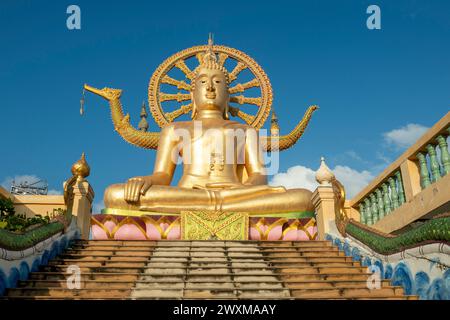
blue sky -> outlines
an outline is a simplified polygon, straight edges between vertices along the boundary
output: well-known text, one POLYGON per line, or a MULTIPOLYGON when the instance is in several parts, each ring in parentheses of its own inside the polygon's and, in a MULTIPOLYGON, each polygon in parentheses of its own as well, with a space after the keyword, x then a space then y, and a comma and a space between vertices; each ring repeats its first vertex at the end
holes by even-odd
MULTIPOLYGON (((274 91, 274 106, 277 111, 282 133, 286 133, 298 122, 309 105, 318 104, 321 108, 314 115, 306 132, 299 143, 281 155, 281 172, 298 165, 315 170, 322 155, 326 156, 329 167, 345 166, 354 171, 356 179, 370 179, 401 153, 405 146, 401 141, 387 140, 385 134, 401 127, 417 136, 417 128, 430 127, 450 110, 450 1, 288 1, 267 2, 263 1, 174 1, 130 1, 2 1, 0 5, 0 68, 2 153, 0 157, 0 181, 5 185, 13 176, 34 175, 48 180, 50 189, 61 190, 63 181, 69 177, 71 164, 85 151, 91 168, 90 180, 96 192, 96 204, 100 204, 104 189, 110 184, 123 181, 132 176, 150 174, 153 167, 155 152, 136 148, 126 143, 114 132, 106 102, 94 95, 86 95, 86 116, 79 116, 79 102, 84 82, 97 87, 109 86, 124 89, 122 103, 136 126, 142 101, 147 99, 147 86, 151 74, 164 59, 178 51, 192 46, 206 43, 208 33, 213 31, 216 43, 236 48, 249 54, 263 67, 270 78, 274 91), (66 25, 66 7, 76 3, 81 9, 81 30, 67 30, 66 25), (381 7, 381 30, 368 30, 366 26, 366 9, 371 3, 381 7)), ((157 130, 156 124, 150 119, 150 129, 157 130)))

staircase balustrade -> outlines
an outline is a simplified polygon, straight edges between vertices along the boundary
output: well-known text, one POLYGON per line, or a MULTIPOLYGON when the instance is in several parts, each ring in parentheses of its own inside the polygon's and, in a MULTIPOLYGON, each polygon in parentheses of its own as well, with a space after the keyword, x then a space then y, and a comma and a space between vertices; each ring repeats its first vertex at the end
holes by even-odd
MULTIPOLYGON (((361 223, 368 225, 376 225, 382 220, 388 217, 409 203, 420 193, 433 186, 450 173, 450 154, 447 139, 450 135, 450 111, 438 122, 431 128, 412 146, 386 169, 355 197, 347 202, 347 208, 353 212, 355 211, 359 213, 361 223)), ((450 202, 450 192, 448 198, 450 202)))

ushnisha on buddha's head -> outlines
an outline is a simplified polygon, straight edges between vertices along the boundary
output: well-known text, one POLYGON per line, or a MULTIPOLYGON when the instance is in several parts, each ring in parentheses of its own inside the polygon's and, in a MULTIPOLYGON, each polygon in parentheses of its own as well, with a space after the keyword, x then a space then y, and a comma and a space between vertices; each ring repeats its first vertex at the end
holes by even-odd
POLYGON ((206 53, 205 53, 201 64, 194 70, 195 76, 191 84, 191 97, 193 105, 192 117, 194 120, 199 111, 206 110, 214 111, 215 110, 221 111, 224 119, 228 119, 228 108, 230 97, 228 89, 229 81, 229 76, 227 70, 217 62, 216 54, 212 51, 212 47, 211 43, 206 53))

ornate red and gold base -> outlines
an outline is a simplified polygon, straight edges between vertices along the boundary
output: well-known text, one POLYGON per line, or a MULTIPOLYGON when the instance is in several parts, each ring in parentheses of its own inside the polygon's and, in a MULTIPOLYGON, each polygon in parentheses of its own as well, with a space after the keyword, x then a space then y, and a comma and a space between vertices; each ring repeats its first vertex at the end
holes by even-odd
MULTIPOLYGON (((104 209, 101 214, 93 215, 91 221, 91 231, 92 239, 97 240, 113 239, 118 240, 179 240, 184 239, 181 220, 183 215, 177 214, 146 213, 133 211, 128 211, 112 209, 104 209)), ((242 232, 244 239, 252 240, 285 241, 307 241, 316 240, 317 236, 317 227, 314 212, 290 212, 292 213, 263 214, 248 214, 248 232, 242 232)))

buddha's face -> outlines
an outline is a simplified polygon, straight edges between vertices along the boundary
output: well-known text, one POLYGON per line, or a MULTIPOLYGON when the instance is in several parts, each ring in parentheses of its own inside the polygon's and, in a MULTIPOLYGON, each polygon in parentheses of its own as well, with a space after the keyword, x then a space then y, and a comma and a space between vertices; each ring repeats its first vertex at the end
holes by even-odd
POLYGON ((203 110, 217 110, 224 111, 229 102, 229 93, 226 81, 226 77, 222 71, 208 68, 200 68, 195 79, 195 84, 193 92, 191 92, 192 98, 198 111, 203 110))

